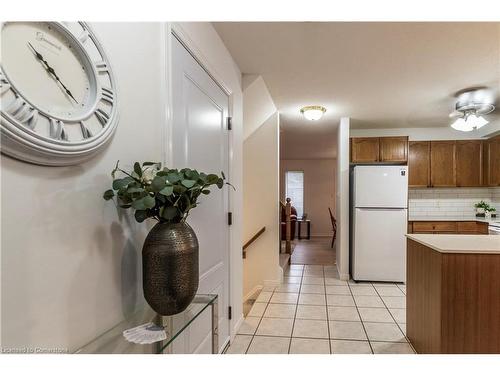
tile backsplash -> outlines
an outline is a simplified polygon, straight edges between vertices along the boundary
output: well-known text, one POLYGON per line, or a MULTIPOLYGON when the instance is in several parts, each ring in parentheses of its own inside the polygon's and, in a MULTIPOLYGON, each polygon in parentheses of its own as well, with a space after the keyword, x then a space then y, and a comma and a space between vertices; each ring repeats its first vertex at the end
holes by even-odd
POLYGON ((481 200, 483 200, 496 207, 497 213, 500 212, 500 187, 494 188, 441 188, 409 189, 409 215, 414 216, 470 216, 475 214, 474 204, 481 200))

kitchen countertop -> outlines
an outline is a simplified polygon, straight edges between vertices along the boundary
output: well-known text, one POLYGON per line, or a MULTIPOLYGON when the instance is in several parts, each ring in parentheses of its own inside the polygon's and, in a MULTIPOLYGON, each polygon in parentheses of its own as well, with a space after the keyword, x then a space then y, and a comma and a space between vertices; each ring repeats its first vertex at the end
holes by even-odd
POLYGON ((500 236, 488 235, 457 235, 435 234, 407 234, 406 237, 442 253, 454 253, 477 254, 500 254, 500 236))
POLYGON ((474 221, 488 223, 488 224, 495 223, 500 223, 500 217, 490 218, 479 217, 471 216, 427 216, 409 215, 408 220, 412 222, 415 221, 474 221))

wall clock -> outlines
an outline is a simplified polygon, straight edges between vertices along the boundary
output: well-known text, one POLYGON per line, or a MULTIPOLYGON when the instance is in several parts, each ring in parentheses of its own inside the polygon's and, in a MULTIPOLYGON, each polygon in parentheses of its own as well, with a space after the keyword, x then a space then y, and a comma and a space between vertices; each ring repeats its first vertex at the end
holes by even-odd
POLYGON ((2 152, 16 158, 36 164, 59 166, 77 164, 90 158, 109 141, 117 125, 117 108, 115 80, 108 60, 96 36, 88 25, 82 22, 6 22, 1 24, 0 100, 1 118, 1 140, 2 152))

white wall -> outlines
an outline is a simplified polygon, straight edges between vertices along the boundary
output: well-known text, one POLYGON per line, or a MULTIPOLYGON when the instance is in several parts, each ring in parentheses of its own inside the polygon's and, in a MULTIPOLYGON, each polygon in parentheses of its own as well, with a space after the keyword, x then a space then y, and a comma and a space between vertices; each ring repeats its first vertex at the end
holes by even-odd
POLYGON ((253 75, 243 75, 244 99, 244 141, 262 125, 265 120, 272 114, 276 112, 276 108, 265 83, 261 76, 253 75))
POLYGON ((341 279, 345 280, 349 279, 349 126, 349 118, 341 118, 337 132, 337 148, 338 152, 337 157, 337 198, 336 209, 337 227, 336 256, 337 266, 341 279))
POLYGON ((247 249, 247 256, 244 262, 244 277, 243 292, 246 299, 265 283, 276 283, 280 281, 281 275, 279 264, 279 115, 271 99, 264 81, 260 78, 247 85, 243 93, 243 99, 244 107, 243 114, 245 134, 249 134, 243 145, 243 184, 244 188, 243 203, 243 243, 247 241, 260 229, 265 226, 267 231, 247 249))
MULTIPOLYGON (((286 198, 285 171, 304 171, 304 211, 308 214, 307 218, 311 220, 311 236, 332 236, 332 228, 328 208, 329 206, 335 216, 336 212, 336 173, 337 163, 336 159, 296 160, 282 159, 280 162, 280 197, 283 202, 286 198)), ((305 236, 305 229, 303 225, 302 230, 305 236)))
MULTIPOLYGON (((102 192, 110 187, 111 179, 109 174, 118 158, 124 167, 130 167, 135 160, 163 160, 168 139, 163 143, 167 109, 165 101, 164 60, 165 25, 158 23, 95 23, 94 28, 108 54, 116 75, 120 116, 118 129, 109 147, 91 161, 77 166, 56 168, 30 165, 2 155, 2 240, 2 347, 33 347, 75 349, 116 324, 144 302, 142 292, 141 252, 143 241, 151 224, 136 224, 132 216, 117 210, 113 204, 102 199, 102 192)), ((231 198, 232 209, 241 212, 241 159, 242 121, 241 86, 239 71, 210 23, 179 24, 194 45, 199 45, 206 59, 231 90, 234 123, 233 142, 233 168, 231 180, 238 190, 231 198)), ((231 293, 235 315, 232 324, 236 325, 241 314, 241 216, 235 215, 235 221, 231 231, 232 243, 237 242, 239 246, 231 248, 239 255, 232 258, 232 271, 240 274, 231 276, 231 293)))

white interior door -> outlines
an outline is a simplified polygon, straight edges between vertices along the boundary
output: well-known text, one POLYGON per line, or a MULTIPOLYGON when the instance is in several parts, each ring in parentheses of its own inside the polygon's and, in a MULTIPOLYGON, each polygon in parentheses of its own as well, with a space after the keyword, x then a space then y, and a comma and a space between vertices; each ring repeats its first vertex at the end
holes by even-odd
MULTIPOLYGON (((228 153, 229 141, 226 120, 228 113, 229 98, 224 92, 178 40, 172 35, 172 98, 173 110, 172 115, 173 167, 178 168, 188 167, 207 173, 220 174, 222 170, 228 177, 229 165, 228 153)), ((229 230, 227 221, 229 189, 225 186, 220 190, 213 186, 209 195, 201 197, 201 204, 191 212, 187 222, 195 229, 199 242, 199 262, 200 280, 198 293, 213 293, 219 295, 219 350, 229 338, 229 322, 228 318, 229 294, 229 230)), ((205 316, 198 319, 180 341, 183 347, 176 350, 184 352, 211 353, 211 322, 209 317, 210 309, 207 309, 205 316)))

